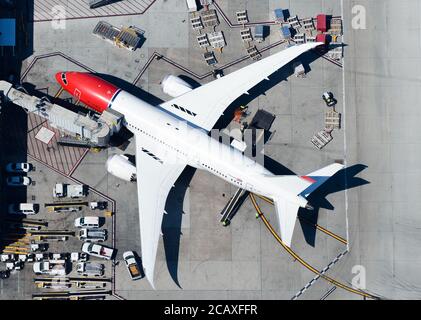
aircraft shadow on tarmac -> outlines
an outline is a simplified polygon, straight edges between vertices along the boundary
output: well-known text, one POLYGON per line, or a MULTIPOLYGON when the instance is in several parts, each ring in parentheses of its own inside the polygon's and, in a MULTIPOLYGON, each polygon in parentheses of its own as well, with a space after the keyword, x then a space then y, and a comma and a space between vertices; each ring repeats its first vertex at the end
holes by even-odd
MULTIPOLYGON (((27 143, 28 117, 23 109, 17 108, 8 102, 3 103, 0 101, 1 112, 0 123, 0 144, 2 152, 0 154, 0 175, 2 175, 2 181, 0 187, 0 204, 1 210, 0 215, 0 219, 3 229, 0 233, 0 251, 17 241, 20 234, 22 238, 25 232, 21 227, 25 216, 21 215, 8 215, 8 205, 14 203, 27 203, 27 187, 8 187, 5 179, 9 176, 15 176, 20 175, 15 173, 7 173, 5 169, 8 162, 27 162, 27 143)), ((0 61, 0 80, 4 79, 18 85, 22 67, 22 62, 33 54, 33 22, 31 21, 34 14, 34 0, 29 0, 25 1, 14 1, 16 7, 8 6, 4 2, 0 12, 0 18, 16 18, 17 27, 24 29, 16 33, 16 45, 13 49, 12 55, 6 46, 0 61), (17 11, 20 16, 15 16, 17 11)), ((37 199, 33 199, 35 203, 37 199)))

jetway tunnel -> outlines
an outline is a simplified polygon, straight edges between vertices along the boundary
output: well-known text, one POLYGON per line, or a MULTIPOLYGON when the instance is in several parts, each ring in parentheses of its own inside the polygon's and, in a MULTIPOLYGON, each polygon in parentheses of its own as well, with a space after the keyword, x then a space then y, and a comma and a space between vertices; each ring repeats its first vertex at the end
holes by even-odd
POLYGON ((63 136, 58 139, 59 143, 76 145, 90 147, 108 147, 111 136, 120 131, 124 116, 115 110, 110 109, 106 110, 99 116, 92 116, 85 114, 79 114, 61 106, 50 102, 47 97, 37 98, 13 87, 13 85, 6 81, 0 81, 0 95, 4 96, 5 100, 23 108, 28 112, 33 113, 49 121, 51 126, 63 132, 63 136))

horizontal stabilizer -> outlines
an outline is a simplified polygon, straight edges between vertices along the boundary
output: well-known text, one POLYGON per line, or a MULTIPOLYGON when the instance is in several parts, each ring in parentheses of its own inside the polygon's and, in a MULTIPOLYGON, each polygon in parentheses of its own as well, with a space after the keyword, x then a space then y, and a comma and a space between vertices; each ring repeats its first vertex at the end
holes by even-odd
POLYGON ((291 247, 292 238, 298 211, 300 207, 298 204, 290 202, 282 198, 275 198, 274 201, 275 206, 280 226, 280 235, 283 243, 289 247, 291 247))

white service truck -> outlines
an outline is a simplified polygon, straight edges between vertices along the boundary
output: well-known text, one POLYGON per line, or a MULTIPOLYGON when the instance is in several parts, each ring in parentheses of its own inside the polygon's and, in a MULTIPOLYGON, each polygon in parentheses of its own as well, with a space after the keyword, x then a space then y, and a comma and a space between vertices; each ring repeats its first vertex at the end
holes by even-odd
POLYGON ((115 250, 111 248, 101 245, 95 243, 85 242, 82 246, 81 251, 90 255, 96 257, 104 259, 111 260, 114 254, 115 250))
POLYGON ((79 262, 77 265, 77 270, 78 274, 85 276, 103 276, 105 267, 104 264, 92 262, 79 262))
POLYGON ((57 183, 54 188, 53 191, 53 197, 58 198, 62 198, 66 197, 71 198, 75 198, 86 197, 87 195, 86 186, 84 185, 71 185, 67 184, 57 183))
POLYGON ((78 238, 81 240, 87 242, 101 242, 106 241, 107 237, 107 231, 106 229, 92 228, 83 228, 79 231, 78 238))
POLYGON ((60 261, 56 260, 58 261, 53 261, 35 262, 33 265, 33 270, 35 274, 40 275, 61 276, 63 276, 67 274, 67 270, 65 261, 60 261))

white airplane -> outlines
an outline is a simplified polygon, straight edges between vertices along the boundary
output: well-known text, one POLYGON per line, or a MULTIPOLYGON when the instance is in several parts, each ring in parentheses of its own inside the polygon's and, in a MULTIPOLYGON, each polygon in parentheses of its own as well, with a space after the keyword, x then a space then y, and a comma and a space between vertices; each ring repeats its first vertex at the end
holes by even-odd
POLYGON ((277 70, 286 65, 305 52, 318 46, 323 43, 308 43, 291 47, 197 88, 193 89, 179 78, 173 76, 166 79, 167 92, 172 94, 174 98, 157 106, 151 105, 92 74, 76 72, 65 72, 57 73, 56 78, 62 87, 80 101, 101 113, 107 109, 115 110, 124 115, 124 125, 135 135, 136 151, 136 169, 122 156, 110 158, 108 165, 109 171, 119 177, 128 180, 137 180, 141 238, 142 260, 146 277, 154 288, 154 269, 163 216, 168 193, 183 170, 188 166, 207 171, 238 187, 274 200, 280 228, 280 234, 283 241, 287 246, 291 246, 292 237, 299 208, 311 209, 306 197, 344 166, 336 163, 303 177, 294 175, 276 176, 255 161, 245 156, 239 151, 210 137, 209 132, 231 103, 277 70))

